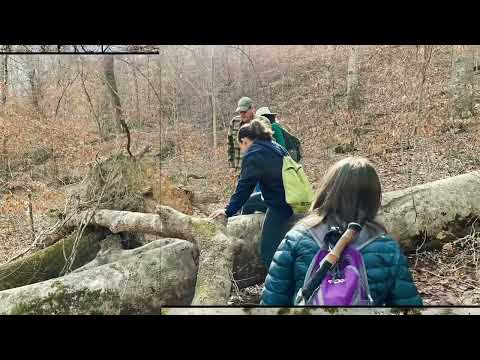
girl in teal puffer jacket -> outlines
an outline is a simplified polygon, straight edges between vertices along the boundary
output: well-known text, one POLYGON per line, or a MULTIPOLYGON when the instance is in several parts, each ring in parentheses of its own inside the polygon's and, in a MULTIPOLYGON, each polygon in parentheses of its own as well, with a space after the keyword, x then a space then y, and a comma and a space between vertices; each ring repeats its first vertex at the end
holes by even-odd
POLYGON ((269 269, 262 295, 261 304, 293 306, 295 296, 303 284, 307 270, 313 258, 319 249, 314 237, 329 226, 339 226, 345 228, 349 222, 364 223, 362 232, 352 245, 359 247, 364 259, 370 291, 375 306, 422 306, 422 301, 419 296, 408 267, 408 263, 397 242, 387 235, 384 226, 375 219, 381 204, 381 185, 376 171, 367 159, 349 157, 338 162, 330 168, 323 180, 311 209, 311 214, 304 219, 288 232, 276 251, 269 269))

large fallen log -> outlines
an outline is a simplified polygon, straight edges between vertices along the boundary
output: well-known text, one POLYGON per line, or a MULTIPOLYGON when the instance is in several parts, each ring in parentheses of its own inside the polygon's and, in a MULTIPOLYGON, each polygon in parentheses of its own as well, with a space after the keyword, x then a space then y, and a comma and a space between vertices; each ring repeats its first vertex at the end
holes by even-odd
MULTIPOLYGON (((258 246, 263 214, 240 216, 230 219, 227 229, 210 221, 186 215, 165 206, 160 206, 156 214, 148 214, 102 210, 97 211, 91 219, 91 224, 109 228, 113 233, 126 232, 141 232, 155 234, 165 237, 181 238, 195 243, 200 248, 200 263, 194 304, 225 304, 231 289, 229 275, 235 266, 237 272, 242 266, 248 268, 243 274, 262 274, 261 266, 258 255, 258 246)), ((426 240, 433 241, 440 232, 447 230, 460 237, 469 231, 466 225, 480 215, 480 171, 458 176, 384 194, 379 218, 385 223, 390 233, 398 240, 405 250, 411 251, 426 240)))
POLYGON ((399 241, 405 250, 411 251, 426 241, 435 242, 435 237, 443 231, 448 231, 461 238, 471 231, 476 218, 480 217, 480 170, 456 176, 384 194, 382 204, 382 211, 380 215, 390 233, 399 241))
MULTIPOLYGON (((422 245, 436 247, 440 240, 436 237, 445 232, 449 232, 456 236, 449 239, 461 238, 471 232, 474 227, 478 231, 480 227, 480 221, 475 220, 480 217, 480 171, 476 171, 465 174, 436 181, 396 191, 383 193, 382 206, 378 219, 386 225, 389 232, 401 245, 404 250, 408 252, 413 251, 422 245)), ((264 215, 260 214, 232 217, 228 225, 229 234, 240 238, 246 243, 254 243, 258 242, 262 222, 264 215)))
POLYGON ((125 254, 118 261, 72 273, 59 278, 0 292, 0 314, 160 314, 160 308, 165 305, 190 305, 194 292, 197 270, 198 251, 194 245, 184 240, 176 240, 172 242, 153 242, 143 247, 132 250, 124 250, 125 254))
MULTIPOLYGON (((218 224, 202 219, 189 216, 168 207, 162 206, 157 209, 158 214, 153 214, 107 210, 98 210, 93 215, 81 213, 77 217, 72 219, 69 226, 74 226, 88 216, 90 224, 107 228, 114 234, 125 232, 153 234, 170 238, 181 238, 192 242, 200 247, 201 257, 207 260, 201 268, 209 268, 206 264, 210 262, 207 258, 212 260, 219 268, 214 273, 224 280, 220 283, 224 284, 225 279, 233 277, 239 289, 254 284, 265 278, 266 270, 259 256, 259 242, 260 232, 263 216, 258 214, 231 218, 227 226, 226 232, 232 239, 220 237, 212 241, 213 236, 219 231, 224 233, 225 229, 218 224), (223 252, 228 263, 233 261, 233 265, 221 264, 222 259, 221 252, 223 252), (215 241, 216 247, 211 246, 215 241), (252 228, 257 230, 252 232, 252 228)), ((225 294, 230 291, 225 283, 220 292, 222 296, 228 298, 225 294)), ((198 281, 201 289, 203 283, 198 281)), ((198 278, 203 280, 203 275, 198 278)))
POLYGON ((75 231, 63 239, 48 247, 32 254, 18 259, 0 266, 0 291, 3 290, 40 282, 60 276, 65 268, 69 261, 73 260, 70 269, 73 270, 94 259, 97 253, 100 249, 99 240, 103 238, 103 233, 90 229, 86 229, 82 236, 76 242, 77 236, 75 231), (75 253, 75 257, 71 257, 73 249, 75 253))

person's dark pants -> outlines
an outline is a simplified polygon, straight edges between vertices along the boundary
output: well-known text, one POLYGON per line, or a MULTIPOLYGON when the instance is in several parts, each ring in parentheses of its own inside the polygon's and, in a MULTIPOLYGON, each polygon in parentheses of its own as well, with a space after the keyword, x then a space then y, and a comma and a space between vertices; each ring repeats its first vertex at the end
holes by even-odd
POLYGON ((268 208, 265 217, 262 228, 260 247, 261 258, 263 262, 268 269, 275 253, 279 245, 292 225, 293 215, 286 214, 285 211, 280 211, 273 208, 268 208))
POLYGON ((261 193, 257 192, 254 192, 247 201, 242 208, 241 213, 241 215, 245 215, 254 214, 255 211, 258 211, 264 213, 267 211, 267 207, 265 203, 262 199, 261 197, 261 193))

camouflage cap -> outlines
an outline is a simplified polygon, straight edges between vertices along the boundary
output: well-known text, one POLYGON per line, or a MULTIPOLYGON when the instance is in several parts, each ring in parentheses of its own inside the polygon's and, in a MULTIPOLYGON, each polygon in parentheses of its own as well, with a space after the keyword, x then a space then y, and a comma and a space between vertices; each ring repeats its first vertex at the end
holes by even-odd
POLYGON ((261 107, 256 111, 256 115, 258 116, 269 115, 276 115, 276 113, 271 113, 268 107, 261 107))
POLYGON ((253 104, 253 100, 248 97, 242 97, 238 102, 238 106, 236 110, 236 112, 247 111, 253 104))

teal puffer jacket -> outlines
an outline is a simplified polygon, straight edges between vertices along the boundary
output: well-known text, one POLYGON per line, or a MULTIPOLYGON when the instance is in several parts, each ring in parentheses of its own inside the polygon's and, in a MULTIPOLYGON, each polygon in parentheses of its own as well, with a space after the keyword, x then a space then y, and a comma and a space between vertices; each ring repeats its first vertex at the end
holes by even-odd
MULTIPOLYGON (((374 306, 422 306, 422 301, 418 293, 409 270, 407 260, 403 254, 397 242, 387 235, 381 235, 360 250, 364 259, 371 295, 374 301, 374 306)), ((298 225, 288 232, 288 233, 277 249, 267 275, 261 301, 261 305, 286 306, 292 306, 297 292, 303 285, 307 270, 313 258, 320 248, 310 233, 303 227, 298 225)))

